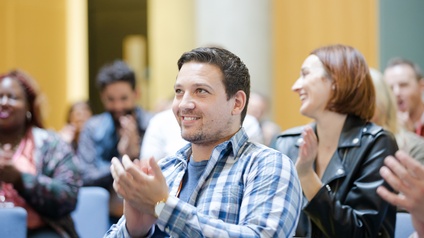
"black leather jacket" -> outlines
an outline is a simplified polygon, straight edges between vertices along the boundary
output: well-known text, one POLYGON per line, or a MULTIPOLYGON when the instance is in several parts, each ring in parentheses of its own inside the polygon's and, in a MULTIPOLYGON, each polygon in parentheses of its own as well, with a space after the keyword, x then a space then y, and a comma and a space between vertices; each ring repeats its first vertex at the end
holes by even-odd
MULTIPOLYGON (((383 200, 376 192, 377 187, 382 184, 391 189, 384 181, 379 172, 385 157, 393 154, 397 151, 398 147, 392 134, 372 123, 364 121, 354 116, 348 116, 344 124, 336 153, 332 157, 322 177, 323 186, 311 201, 304 200, 304 205, 295 236, 304 237, 341 237, 345 238, 350 237, 394 237, 394 230, 396 218, 396 208, 383 200)), ((297 127, 284 132, 274 140, 273 147, 290 157, 293 161, 297 160, 299 145, 302 139, 301 134, 303 127, 297 127)), ((316 132, 316 124, 312 125, 316 132)))

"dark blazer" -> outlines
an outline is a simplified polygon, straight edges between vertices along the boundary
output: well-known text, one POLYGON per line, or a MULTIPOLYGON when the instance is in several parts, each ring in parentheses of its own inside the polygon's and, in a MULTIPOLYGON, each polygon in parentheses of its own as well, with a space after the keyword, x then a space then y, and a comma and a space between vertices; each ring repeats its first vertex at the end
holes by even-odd
MULTIPOLYGON (((304 205, 295 236, 308 237, 361 237, 393 237, 396 218, 396 208, 385 201, 376 193, 377 187, 383 184, 391 189, 379 174, 379 170, 383 164, 384 158, 389 155, 393 155, 398 149, 394 136, 373 123, 367 122, 355 116, 348 116, 344 124, 340 137, 337 150, 331 159, 322 177, 323 186, 311 201, 307 201, 304 196, 304 205)), ((274 140, 273 147, 285 154, 295 162, 298 156, 299 145, 302 140, 301 134, 304 127, 297 127, 284 132, 274 140)), ((311 124, 315 131, 317 125, 311 124)))

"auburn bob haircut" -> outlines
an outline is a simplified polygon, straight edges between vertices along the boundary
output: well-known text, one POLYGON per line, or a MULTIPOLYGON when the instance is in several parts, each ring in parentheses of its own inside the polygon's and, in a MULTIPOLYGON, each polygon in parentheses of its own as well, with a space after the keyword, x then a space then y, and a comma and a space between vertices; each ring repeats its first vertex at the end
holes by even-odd
POLYGON ((311 54, 316 55, 323 64, 329 78, 333 81, 334 89, 327 105, 327 109, 338 113, 345 114, 355 115, 365 120, 369 121, 373 117, 375 110, 375 91, 369 70, 369 68, 362 54, 356 49, 352 47, 344 45, 337 44, 322 47, 314 50, 311 54))

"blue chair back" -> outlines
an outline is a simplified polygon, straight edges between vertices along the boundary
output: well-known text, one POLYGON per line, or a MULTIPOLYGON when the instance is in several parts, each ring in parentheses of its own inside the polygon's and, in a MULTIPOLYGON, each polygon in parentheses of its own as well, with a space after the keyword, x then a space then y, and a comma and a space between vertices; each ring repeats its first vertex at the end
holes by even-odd
POLYGON ((109 228, 109 193, 106 189, 99 187, 81 187, 79 191, 78 200, 76 208, 71 214, 75 224, 76 229, 80 237, 81 238, 98 238, 103 237, 106 232, 109 228))
POLYGON ((27 238, 27 213, 25 209, 21 207, 14 207, 10 208, 0 208, 0 237, 27 238))
POLYGON ((396 221, 395 238, 406 238, 410 236, 414 231, 415 230, 412 224, 412 221, 411 216, 409 213, 405 212, 398 212, 396 217, 396 221))

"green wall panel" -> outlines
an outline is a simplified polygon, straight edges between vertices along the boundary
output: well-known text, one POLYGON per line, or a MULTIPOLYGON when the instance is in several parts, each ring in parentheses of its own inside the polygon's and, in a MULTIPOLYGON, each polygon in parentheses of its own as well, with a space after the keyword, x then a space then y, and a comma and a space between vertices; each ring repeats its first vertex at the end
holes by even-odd
POLYGON ((380 27, 380 46, 379 50, 380 54, 380 69, 384 70, 388 60, 393 57, 400 56, 418 63, 423 70, 424 66, 424 0, 380 0, 380 13, 379 17, 380 27))

